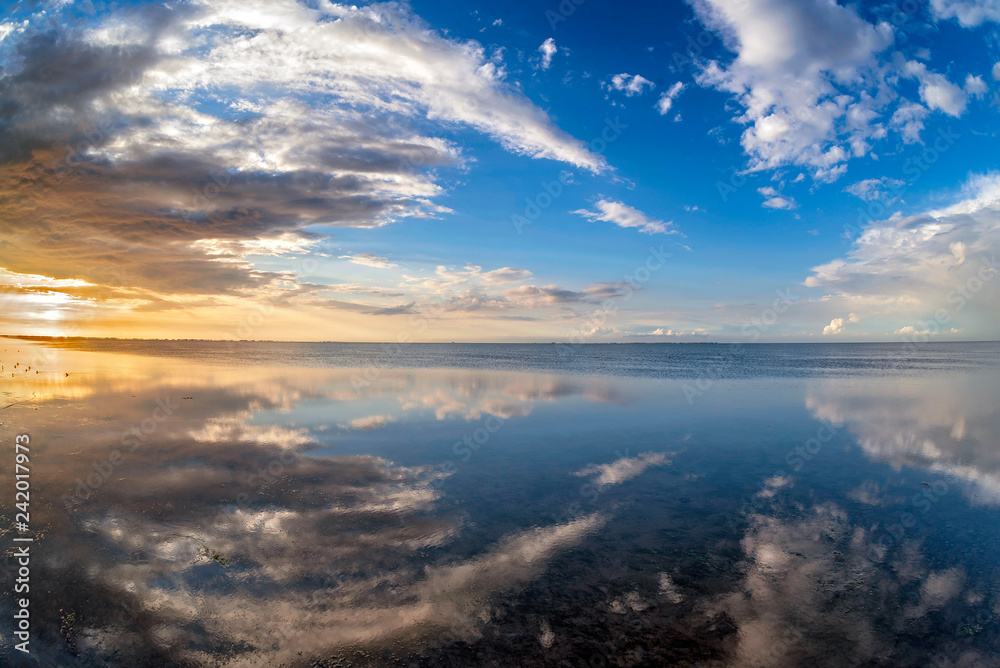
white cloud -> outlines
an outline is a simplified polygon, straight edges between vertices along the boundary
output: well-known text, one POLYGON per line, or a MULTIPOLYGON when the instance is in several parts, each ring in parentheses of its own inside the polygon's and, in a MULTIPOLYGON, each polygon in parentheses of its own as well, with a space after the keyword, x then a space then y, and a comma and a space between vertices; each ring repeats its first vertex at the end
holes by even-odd
POLYGON ((781 197, 773 197, 765 200, 762 206, 769 208, 783 210, 789 210, 794 209, 797 205, 793 199, 781 197))
POLYGON ((901 69, 908 76, 918 79, 920 99, 932 110, 940 110, 949 115, 959 117, 965 111, 967 100, 965 92, 958 86, 950 82, 941 74, 928 71, 926 65, 917 61, 907 61, 901 69))
POLYGON ((908 141, 917 141, 922 115, 913 107, 902 113, 895 110, 912 105, 895 90, 901 75, 919 80, 921 98, 931 109, 958 116, 965 110, 965 93, 942 75, 928 71, 923 64, 890 55, 896 33, 888 23, 873 25, 858 15, 855 5, 823 0, 690 0, 702 22, 721 35, 727 48, 737 55, 728 65, 712 59, 702 64, 696 82, 732 94, 744 111, 733 120, 747 126, 740 139, 753 172, 791 165, 807 167, 817 182, 831 182, 844 173, 849 159, 870 155, 873 144, 887 136, 889 128, 902 132, 908 141), (895 112, 893 120, 887 128, 885 117, 895 112))
POLYGON ((890 127, 900 132, 905 143, 915 143, 920 141, 920 133, 924 128, 923 120, 929 113, 926 107, 915 103, 906 103, 899 106, 890 120, 890 127))
POLYGON ((615 90, 623 92, 628 97, 636 95, 640 95, 648 89, 655 87, 654 83, 646 79, 640 75, 631 75, 626 73, 623 73, 612 76, 609 86, 615 90))
POLYGON ((908 325, 894 331, 893 334, 907 337, 922 336, 935 336, 944 333, 948 333, 955 334, 960 332, 960 330, 953 328, 944 331, 940 330, 919 329, 911 325, 908 325))
POLYGON ((375 256, 372 252, 366 252, 353 255, 343 255, 338 258, 345 259, 352 263, 364 266, 376 268, 392 268, 397 266, 396 264, 389 262, 387 258, 375 256))
POLYGON ((684 89, 684 83, 678 82, 669 88, 666 92, 662 93, 656 105, 656 107, 661 116, 668 113, 671 109, 674 101, 684 89))
POLYGON ((830 325, 826 326, 823 331, 823 335, 833 335, 840 334, 848 323, 856 323, 860 321, 860 317, 853 313, 851 313, 847 319, 841 318, 836 318, 831 321, 830 325))
POLYGON ((824 0, 692 0, 703 23, 723 35, 726 45, 738 55, 727 68, 711 60, 696 77, 699 84, 733 93, 746 111, 737 120, 750 125, 740 141, 749 155, 751 169, 758 170, 793 164, 808 166, 829 179, 829 170, 849 157, 840 142, 855 143, 854 154, 882 135, 881 127, 873 123, 877 95, 876 56, 893 42, 889 26, 876 28, 859 17, 854 9, 824 0), (842 92, 850 87, 856 89, 852 95, 842 92))
POLYGON ((886 199, 890 190, 897 190, 905 185, 903 181, 886 177, 880 177, 862 180, 851 185, 844 189, 847 192, 865 201, 874 201, 886 199))
POLYGON ((647 336, 651 336, 671 338, 684 337, 703 337, 708 335, 708 331, 703 328, 687 331, 668 329, 660 327, 648 333, 647 336))
POLYGON ((547 69, 551 66, 552 60, 557 51, 558 50, 553 38, 549 37, 538 47, 538 51, 542 54, 540 65, 541 69, 547 69))
POLYGON ((823 331, 823 335, 838 334, 843 328, 844 324, 844 320, 841 318, 836 318, 831 321, 830 325, 826 326, 823 331))
POLYGON ((764 207, 775 209, 789 210, 795 208, 797 205, 793 198, 782 196, 777 190, 772 187, 763 187, 758 189, 758 192, 765 197, 764 207))
POLYGON ((673 223, 652 219, 642 212, 619 201, 605 199, 601 199, 595 204, 597 211, 579 210, 571 212, 593 221, 609 222, 624 228, 636 228, 645 233, 651 234, 655 233, 666 234, 676 233, 673 223))
POLYGON ((967 75, 964 88, 967 94, 973 97, 981 97, 987 92, 988 88, 986 84, 980 76, 969 75, 967 75))
POLYGON ((200 239, 192 243, 194 247, 202 250, 207 254, 213 256, 220 256, 220 260, 226 261, 241 260, 251 255, 260 256, 277 256, 310 254, 324 256, 317 248, 323 239, 304 237, 296 233, 282 233, 273 238, 263 239, 200 239))
MULTIPOLYGON (((295 90, 306 83, 310 94, 330 94, 344 103, 366 105, 383 112, 399 112, 466 124, 489 134, 509 149, 535 157, 549 157, 591 169, 600 169, 604 162, 579 143, 555 128, 545 114, 512 88, 504 85, 505 71, 495 57, 487 58, 482 45, 445 39, 400 5, 380 4, 362 8, 328 4, 315 11, 293 2, 250 3, 257 11, 247 11, 247 2, 233 0, 209 4, 211 15, 197 19, 200 25, 251 29, 263 32, 225 42, 214 51, 221 62, 210 62, 178 74, 206 73, 217 87, 226 83, 241 84, 248 93, 275 83, 295 90), (275 59, 275 50, 290 49, 289 57, 275 59)), ((204 78, 185 81, 191 88, 207 82, 204 78)))
POLYGON ((992 76, 995 81, 1000 81, 1000 61, 993 66, 992 71, 992 76))
POLYGON ((494 286, 518 282, 529 279, 533 274, 530 270, 511 267, 504 267, 484 272, 481 266, 469 264, 462 268, 451 268, 442 265, 437 267, 433 277, 419 277, 404 275, 404 280, 412 287, 418 287, 430 291, 435 294, 441 294, 452 293, 467 286, 494 286))
POLYGON ((996 337, 995 314, 1000 307, 1000 290, 994 285, 998 270, 996 252, 1000 245, 1000 173, 990 173, 970 178, 958 203, 945 208, 907 217, 897 217, 867 225, 846 256, 814 268, 804 285, 827 290, 826 297, 866 318, 895 319, 899 326, 914 324, 916 330, 947 331, 956 326, 969 335, 992 339, 996 337))
POLYGON ((961 25, 968 28, 977 26, 986 21, 1000 22, 1000 1, 996 0, 931 0, 931 8, 934 15, 940 19, 957 19, 961 25))

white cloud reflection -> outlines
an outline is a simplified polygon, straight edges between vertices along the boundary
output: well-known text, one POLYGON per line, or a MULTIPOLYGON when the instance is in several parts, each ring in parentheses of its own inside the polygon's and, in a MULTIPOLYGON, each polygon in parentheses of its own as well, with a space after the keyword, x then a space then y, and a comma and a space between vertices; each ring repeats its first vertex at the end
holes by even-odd
POLYGON ((875 460, 888 463, 897 470, 907 467, 967 482, 963 489, 973 503, 1000 506, 1000 454, 995 447, 995 434, 1000 430, 989 372, 976 374, 939 375, 933 384, 908 382, 904 379, 889 379, 861 384, 830 379, 810 383, 806 404, 816 418, 846 426, 866 455, 875 460))
POLYGON ((611 463, 607 464, 592 465, 572 474, 579 477, 594 476, 594 482, 600 487, 620 484, 638 476, 651 467, 668 465, 672 462, 671 457, 676 453, 656 452, 643 452, 634 457, 623 456, 611 463))

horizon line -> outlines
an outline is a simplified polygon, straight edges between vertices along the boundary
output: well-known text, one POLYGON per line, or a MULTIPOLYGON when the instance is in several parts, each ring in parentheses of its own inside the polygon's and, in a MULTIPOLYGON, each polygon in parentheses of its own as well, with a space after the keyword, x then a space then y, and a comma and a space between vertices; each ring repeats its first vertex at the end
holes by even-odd
POLYGON ((903 344, 924 345, 932 343, 1000 343, 1000 340, 930 340, 921 342, 901 340, 885 340, 845 341, 828 340, 824 341, 701 341, 696 340, 680 341, 611 341, 595 342, 545 341, 415 341, 400 342, 388 341, 291 340, 269 339, 216 339, 194 338, 141 338, 78 336, 57 336, 0 334, 0 338, 6 338, 33 341, 48 341, 65 340, 171 342, 248 343, 346 344, 409 345, 568 345, 577 346, 600 345, 633 345, 637 344, 650 345, 670 344, 737 345, 749 346, 756 345, 816 345, 843 344, 860 345, 883 344, 903 344))

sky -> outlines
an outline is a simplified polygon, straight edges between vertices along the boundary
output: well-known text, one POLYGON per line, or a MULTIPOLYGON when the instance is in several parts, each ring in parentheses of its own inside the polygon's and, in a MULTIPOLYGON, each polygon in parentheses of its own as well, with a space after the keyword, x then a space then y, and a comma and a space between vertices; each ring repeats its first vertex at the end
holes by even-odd
POLYGON ((659 3, 587 0, 376 3, 343 5, 315 0, 231 0, 111 3, 52 0, 3 4, 0 26, 0 333, 17 335, 335 341, 793 342, 999 340, 1000 144, 1000 0, 947 0, 841 3, 830 0, 694 0, 659 3))

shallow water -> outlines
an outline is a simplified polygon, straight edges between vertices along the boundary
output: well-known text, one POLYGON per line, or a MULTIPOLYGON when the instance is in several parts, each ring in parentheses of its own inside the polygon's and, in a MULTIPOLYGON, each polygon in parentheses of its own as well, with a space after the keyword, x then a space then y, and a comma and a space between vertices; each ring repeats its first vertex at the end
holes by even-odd
MULTIPOLYGON (((458 346, 76 341, 53 344, 0 338, 0 436, 9 447, 2 461, 10 493, 1 492, 4 528, 13 525, 13 436, 31 435, 32 651, 38 665, 738 666, 997 665, 1000 661, 1000 410, 1000 344, 789 346, 668 345, 608 346, 458 346)), ((10 620, 13 564, 6 560, 2 617, 10 620)), ((1 628, 4 656, 17 660, 6 621, 1 628)))

